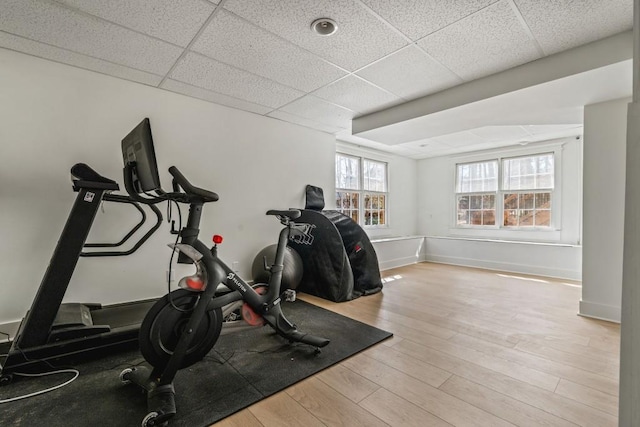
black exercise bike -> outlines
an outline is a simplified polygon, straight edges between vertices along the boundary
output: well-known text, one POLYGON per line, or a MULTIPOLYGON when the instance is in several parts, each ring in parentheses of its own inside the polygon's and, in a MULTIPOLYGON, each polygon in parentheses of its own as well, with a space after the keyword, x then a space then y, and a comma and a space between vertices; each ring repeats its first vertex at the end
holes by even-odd
POLYGON ((203 204, 218 201, 217 194, 192 185, 177 168, 172 166, 169 171, 173 178, 173 192, 167 194, 159 188, 159 180, 155 178, 155 183, 144 181, 150 177, 158 176, 148 119, 144 120, 123 142, 123 153, 125 161, 124 175, 125 187, 132 199, 145 204, 154 204, 164 201, 190 204, 187 225, 179 231, 180 243, 171 246, 179 253, 178 263, 194 263, 197 273, 179 280, 179 288, 169 293, 155 303, 146 316, 141 326, 139 340, 141 353, 152 367, 138 366, 125 369, 119 376, 124 383, 136 383, 147 392, 148 412, 142 423, 142 427, 162 425, 176 414, 173 380, 178 371, 199 361, 212 349, 222 330, 241 322, 253 326, 268 324, 281 336, 292 342, 298 342, 314 346, 317 351, 328 344, 330 340, 300 332, 283 314, 281 308, 281 283, 286 247, 290 236, 297 232, 294 220, 301 215, 299 210, 270 210, 266 214, 276 216, 284 226, 280 233, 274 265, 266 266, 270 271, 270 283, 249 285, 233 272, 217 255, 217 246, 223 239, 214 235, 214 245, 210 248, 198 239, 203 204), (150 187, 155 187, 153 197, 149 192, 150 187))

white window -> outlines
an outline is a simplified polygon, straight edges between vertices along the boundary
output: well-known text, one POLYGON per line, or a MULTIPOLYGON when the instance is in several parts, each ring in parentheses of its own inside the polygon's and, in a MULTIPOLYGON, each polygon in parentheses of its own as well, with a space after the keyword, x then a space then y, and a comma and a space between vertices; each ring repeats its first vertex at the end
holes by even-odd
POLYGON ((472 163, 456 164, 456 225, 462 227, 521 228, 525 229, 550 228, 553 222, 553 201, 555 178, 554 152, 533 155, 494 159, 472 163))
POLYGON ((387 163, 379 161, 337 153, 336 158, 336 209, 349 216, 355 221, 364 226, 388 226, 387 209, 387 163))
POLYGON ((495 225, 496 211, 496 192, 498 188, 498 160, 491 160, 482 162, 461 164, 457 165, 456 188, 457 220, 457 225, 481 225, 479 226, 495 225))
POLYGON ((540 155, 514 158, 503 160, 503 177, 504 227, 549 227, 551 223, 551 210, 552 194, 554 186, 554 157, 552 153, 541 154, 540 155))

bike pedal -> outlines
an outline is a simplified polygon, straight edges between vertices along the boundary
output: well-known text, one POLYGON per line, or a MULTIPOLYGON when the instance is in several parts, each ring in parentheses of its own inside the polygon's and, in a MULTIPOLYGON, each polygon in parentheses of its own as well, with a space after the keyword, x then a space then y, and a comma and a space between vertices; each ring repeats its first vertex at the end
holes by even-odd
POLYGON ((287 289, 284 293, 284 297, 285 301, 290 302, 294 302, 296 299, 296 291, 291 289, 287 289))

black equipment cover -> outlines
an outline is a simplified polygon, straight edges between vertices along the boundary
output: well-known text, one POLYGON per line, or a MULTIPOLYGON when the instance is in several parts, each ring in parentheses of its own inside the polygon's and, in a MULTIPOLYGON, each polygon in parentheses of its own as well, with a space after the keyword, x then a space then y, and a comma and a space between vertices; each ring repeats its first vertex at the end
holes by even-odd
POLYGON ((289 245, 297 251, 303 260, 304 272, 302 282, 296 290, 336 302, 347 301, 361 296, 379 292, 383 288, 376 253, 368 237, 362 228, 348 216, 336 211, 320 211, 305 209, 296 221, 296 231, 292 234, 289 245))

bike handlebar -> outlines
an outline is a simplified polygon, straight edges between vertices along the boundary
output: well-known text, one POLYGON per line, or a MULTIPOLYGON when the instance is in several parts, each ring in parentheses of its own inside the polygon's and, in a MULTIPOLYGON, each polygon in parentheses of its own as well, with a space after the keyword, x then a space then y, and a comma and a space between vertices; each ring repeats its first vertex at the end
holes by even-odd
POLYGON ((185 192, 188 195, 196 196, 201 198, 203 202, 214 202, 219 200, 219 196, 215 193, 198 187, 193 186, 187 179, 174 165, 169 168, 169 173, 173 176, 175 180, 178 184, 185 192))
POLYGON ((216 193, 197 187, 193 186, 175 166, 170 166, 169 171, 174 178, 174 192, 166 193, 160 189, 156 190, 157 195, 144 193, 147 197, 142 197, 133 184, 135 167, 135 162, 130 162, 125 165, 124 172, 124 178, 125 188, 130 197, 137 202, 149 205, 155 204, 169 200, 183 203, 194 204, 199 204, 218 201, 219 197, 216 193), (177 191, 176 184, 185 192, 177 191))

